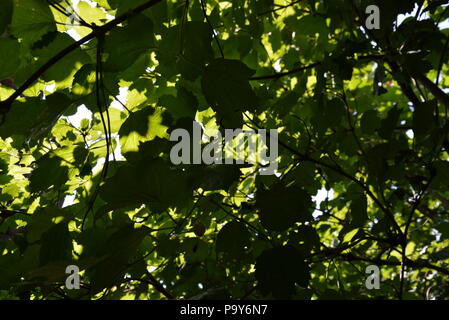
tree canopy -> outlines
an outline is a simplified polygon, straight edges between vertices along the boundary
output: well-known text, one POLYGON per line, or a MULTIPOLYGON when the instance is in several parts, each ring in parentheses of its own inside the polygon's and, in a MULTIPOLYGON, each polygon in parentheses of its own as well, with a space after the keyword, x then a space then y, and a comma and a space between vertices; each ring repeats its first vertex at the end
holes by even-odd
MULTIPOLYGON (((0 0, 0 299, 443 299, 449 297, 449 119, 448 72, 449 30, 441 27, 449 18, 446 0, 118 0, 0 0), (170 161, 171 132, 181 127, 191 133, 193 120, 199 122, 204 130, 278 130, 278 167, 274 175, 261 175, 265 162, 237 164, 175 164, 170 161), (79 267, 81 283, 76 291, 66 287, 66 267, 72 265, 79 267), (381 278, 379 290, 366 287, 366 267, 378 265, 381 278), (367 28, 368 5, 379 7, 379 29, 367 28), (85 110, 82 121, 73 122, 82 105, 85 110)), ((195 142, 206 145, 204 136, 195 142)))

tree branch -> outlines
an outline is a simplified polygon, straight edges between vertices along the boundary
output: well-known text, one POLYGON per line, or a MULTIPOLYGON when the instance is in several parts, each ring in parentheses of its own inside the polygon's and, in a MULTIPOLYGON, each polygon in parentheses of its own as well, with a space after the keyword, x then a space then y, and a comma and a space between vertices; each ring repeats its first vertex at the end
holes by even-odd
POLYGON ((434 83, 427 78, 427 77, 423 75, 419 75, 415 77, 425 88, 431 92, 433 96, 437 99, 447 108, 449 108, 449 96, 443 91, 434 83))
POLYGON ((211 30, 211 31, 219 49, 222 58, 224 58, 224 54, 220 43, 217 35, 207 14, 206 8, 204 3, 203 0, 200 0, 201 5, 204 17, 211 30))
MULTIPOLYGON (((249 78, 249 80, 265 80, 276 79, 306 70, 315 68, 316 67, 322 64, 322 62, 317 62, 304 66, 299 67, 288 71, 262 76, 257 76, 249 78)), ((365 55, 357 57, 358 58, 348 57, 348 59, 357 60, 355 61, 364 60, 380 60, 386 57, 384 55, 368 54, 370 55, 365 55)))
MULTIPOLYGON (((350 253, 346 254, 342 254, 338 256, 347 261, 362 261, 371 263, 375 264, 379 266, 400 266, 402 262, 400 261, 391 261, 379 259, 375 259, 367 258, 356 256, 350 253)), ((419 262, 411 260, 407 258, 405 261, 405 265, 409 267, 416 268, 426 268, 434 270, 449 276, 449 270, 432 264, 427 262, 419 262)))
POLYGON ((263 76, 258 76, 249 78, 249 80, 263 80, 278 79, 282 77, 296 73, 305 70, 314 68, 321 64, 321 62, 317 62, 309 65, 296 68, 289 71, 263 76))
POLYGON ((128 281, 132 280, 133 281, 138 281, 152 286, 160 293, 168 299, 171 300, 175 300, 175 297, 164 288, 157 280, 152 274, 147 271, 146 274, 149 279, 141 278, 135 278, 127 279, 128 281))
POLYGON ((395 61, 387 60, 387 62, 391 69, 393 77, 397 82, 401 88, 403 92, 411 102, 415 105, 419 104, 421 102, 420 101, 413 90, 411 86, 405 81, 399 77, 398 78, 398 74, 399 76, 403 74, 399 66, 395 61))

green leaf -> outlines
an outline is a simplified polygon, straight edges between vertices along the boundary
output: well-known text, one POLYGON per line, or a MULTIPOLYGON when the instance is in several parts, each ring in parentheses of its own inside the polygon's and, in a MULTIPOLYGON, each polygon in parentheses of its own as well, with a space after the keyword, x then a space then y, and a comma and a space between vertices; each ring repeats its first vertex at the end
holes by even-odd
POLYGON ((133 258, 137 251, 138 247, 143 240, 149 233, 149 229, 145 227, 135 229, 131 226, 125 226, 111 235, 108 239, 103 247, 98 251, 98 256, 105 258, 96 265, 88 270, 91 280, 92 291, 96 293, 100 291, 104 288, 107 288, 122 280, 122 276, 126 270, 126 265, 133 258))
MULTIPOLYGON (((12 18, 13 8, 13 0, 2 0, 0 3, 0 35, 3 34, 6 29, 11 22, 12 18)), ((1 49, 1 44, 0 47, 1 49)))
POLYGON ((342 101, 338 99, 333 99, 325 102, 325 116, 329 118, 329 122, 331 126, 339 126, 340 123, 346 112, 345 111, 345 107, 342 101))
POLYGON ((198 238, 194 238, 188 237, 190 238, 186 238, 182 241, 181 248, 185 255, 184 256, 187 262, 192 264, 204 261, 207 257, 209 253, 208 246, 205 242, 198 238))
MULTIPOLYGON (((40 209, 33 214, 33 219, 26 227, 26 239, 28 243, 34 243, 38 241, 43 238, 43 234, 47 232, 57 224, 67 225, 69 221, 73 216, 71 212, 66 209, 61 209, 53 206, 53 207, 38 208, 40 209)), ((51 235, 51 232, 47 233, 51 235)))
POLYGON ((222 252, 226 253, 229 257, 237 259, 243 256, 248 248, 250 241, 250 234, 245 226, 241 223, 234 221, 226 224, 220 231, 217 236, 216 244, 216 248, 217 252, 222 252))
POLYGON ((148 203, 153 206, 156 211, 162 211, 171 206, 175 207, 184 203, 189 196, 191 191, 187 179, 184 178, 183 174, 172 170, 161 159, 142 159, 141 162, 134 166, 126 165, 120 167, 114 176, 106 180, 105 184, 100 189, 100 194, 101 198, 114 208, 122 208, 127 206, 148 203))
POLYGON ((357 229, 354 229, 348 232, 347 230, 343 237, 343 242, 346 243, 350 242, 359 231, 361 229, 355 228, 357 229))
POLYGON ((5 122, 0 128, 0 137, 6 137, 14 135, 22 135, 27 138, 27 142, 35 143, 39 139, 49 133, 57 121, 72 103, 63 93, 54 93, 43 100, 36 98, 30 98, 23 102, 16 101, 12 105, 11 111, 9 112, 5 122))
POLYGON ((55 225, 43 234, 41 240, 40 239, 41 247, 39 257, 40 266, 43 266, 51 262, 58 261, 66 261, 71 259, 72 244, 72 240, 69 232, 67 223, 60 223, 55 225))
POLYGON ((435 228, 443 235, 441 236, 445 239, 449 239, 449 222, 442 222, 435 228))
POLYGON ((211 44, 212 38, 210 27, 206 23, 195 21, 191 21, 183 24, 183 26, 177 25, 170 28, 164 31, 162 38, 159 44, 159 50, 157 54, 157 58, 160 63, 157 69, 168 78, 178 73, 180 73, 189 80, 193 80, 199 76, 203 67, 212 59, 213 55, 211 44))
POLYGON ((402 110, 397 107, 397 105, 394 106, 394 107, 389 110, 386 118, 381 120, 381 126, 379 130, 379 134, 382 138, 389 139, 399 120, 400 115, 402 110))
POLYGON ((39 40, 40 40, 43 35, 50 31, 56 31, 55 21, 47 2, 39 0, 14 0, 14 7, 11 26, 10 25, 12 34, 21 39, 25 45, 30 45, 39 40))
POLYGON ((330 127, 340 127, 342 120, 346 113, 344 103, 339 99, 333 99, 331 100, 323 99, 319 103, 315 104, 313 111, 313 116, 312 120, 314 125, 320 132, 324 132, 330 127))
POLYGON ((97 7, 92 7, 88 2, 84 1, 80 1, 78 4, 77 8, 77 12, 87 23, 91 24, 93 23, 97 25, 101 25, 101 21, 106 18, 106 14, 101 8, 97 7))
POLYGON ((6 38, 0 38, 0 80, 10 77, 13 77, 15 73, 19 67, 20 63, 20 55, 17 53, 20 52, 20 46, 19 42, 12 39, 6 38))
POLYGON ((308 251, 312 250, 313 248, 318 249, 320 246, 320 239, 315 229, 308 225, 302 225, 296 230, 298 232, 290 234, 290 238, 291 242, 288 242, 297 247, 302 247, 308 251))
MULTIPOLYGON (((57 81, 57 88, 67 88, 72 84, 74 75, 82 65, 90 62, 90 57, 85 52, 80 49, 76 49, 70 53, 63 59, 51 67, 44 73, 43 78, 47 81, 57 81)), ((54 39, 47 45, 41 48, 36 48, 34 51, 34 55, 39 58, 36 65, 36 69, 39 65, 39 67, 48 62, 49 58, 54 56, 59 53, 63 49, 75 43, 75 41, 67 34, 61 33, 57 33, 54 39)))
POLYGON ((198 102, 196 98, 192 93, 181 87, 177 91, 177 96, 168 95, 164 95, 159 98, 159 104, 164 107, 166 107, 168 112, 172 115, 174 119, 187 118, 194 118, 196 113, 197 109, 198 102))
POLYGON ((118 133, 120 137, 121 151, 125 154, 129 152, 136 152, 139 148, 139 144, 148 141, 155 139, 156 137, 163 138, 167 137, 166 131, 168 127, 164 125, 164 115, 161 108, 154 109, 149 107, 146 107, 142 109, 132 113, 122 125, 118 133))
POLYGON ((375 133, 375 132, 380 126, 380 120, 377 115, 377 112, 374 110, 370 110, 365 112, 364 111, 360 124, 362 132, 365 134, 371 135, 375 133))
POLYGON ((16 283, 20 279, 21 275, 21 271, 17 267, 13 268, 10 266, 18 266, 21 262, 23 258, 17 252, 16 254, 2 255, 0 257, 0 271, 2 275, 0 278, 0 289, 5 290, 9 290, 12 284, 16 283))
POLYGON ((256 197, 256 204, 260 211, 259 214, 260 219, 265 228, 270 230, 282 232, 293 226, 296 222, 300 222, 308 221, 311 217, 310 211, 311 203, 310 197, 308 193, 295 186, 285 187, 281 183, 277 183, 268 190, 258 190, 256 197))
POLYGON ((413 77, 427 74, 431 69, 432 71, 432 66, 429 61, 424 60, 421 54, 409 54, 405 56, 403 64, 408 73, 413 77))
POLYGON ((32 174, 30 178, 30 188, 32 192, 43 191, 47 189, 52 186, 59 187, 67 181, 68 177, 68 168, 63 165, 65 159, 48 154, 39 159, 37 163, 37 168, 33 170, 32 174))
POLYGON ((433 166, 434 166, 436 170, 436 174, 432 182, 432 184, 433 184, 440 188, 447 188, 449 185, 449 162, 445 161, 437 161, 439 160, 435 161, 433 166))
POLYGON ((296 28, 299 30, 302 35, 313 35, 317 33, 323 34, 327 34, 328 30, 327 28, 325 19, 317 15, 306 15, 302 17, 294 24, 296 24, 296 28))
POLYGON ((115 72, 124 70, 131 66, 139 57, 155 46, 154 35, 151 20, 143 15, 138 15, 128 21, 128 24, 124 27, 114 29, 106 38, 104 45, 104 51, 108 56, 104 66, 105 71, 115 72))
POLYGON ((188 169, 188 172, 194 186, 200 187, 204 190, 228 190, 235 181, 240 177, 241 173, 240 169, 243 165, 227 165, 225 164, 221 165, 217 165, 196 165, 188 169))
POLYGON ((277 247, 266 250, 257 258, 255 275, 258 282, 258 286, 260 290, 264 295, 271 294, 276 299, 289 299, 295 292, 295 283, 306 288, 310 278, 309 269, 298 250, 291 246, 285 246, 283 247, 277 247))
POLYGON ((365 195, 363 194, 358 194, 360 195, 356 198, 352 200, 350 208, 351 216, 351 223, 352 225, 362 227, 368 219, 367 212, 367 199, 365 195))
POLYGON ((413 131, 417 136, 421 136, 429 132, 429 130, 433 127, 434 119, 434 113, 437 108, 437 101, 435 100, 424 102, 413 106, 415 109, 413 115, 413 131))
MULTIPOLYGON (((127 117, 127 113, 124 111, 119 110, 113 107, 109 107, 106 114, 106 111, 103 112, 103 116, 106 120, 108 116, 109 113, 109 119, 110 123, 111 133, 117 133, 120 129, 124 122, 127 117)), ((103 125, 102 123, 99 123, 92 128, 95 130, 103 131, 104 130, 103 125)), ((100 119, 101 121, 101 117, 97 117, 100 119)), ((83 119, 86 120, 88 119, 83 119)))
POLYGON ((249 69, 245 64, 237 60, 217 59, 209 64, 203 73, 201 82, 203 92, 208 102, 222 120, 224 128, 240 128, 243 120, 242 111, 247 110, 254 110, 257 106, 258 100, 248 80, 249 77, 254 74, 254 70, 249 69))
POLYGON ((179 251, 180 245, 179 240, 177 239, 173 239, 165 238, 159 241, 158 242, 157 249, 156 249, 159 255, 169 258, 170 257, 175 253, 179 251))

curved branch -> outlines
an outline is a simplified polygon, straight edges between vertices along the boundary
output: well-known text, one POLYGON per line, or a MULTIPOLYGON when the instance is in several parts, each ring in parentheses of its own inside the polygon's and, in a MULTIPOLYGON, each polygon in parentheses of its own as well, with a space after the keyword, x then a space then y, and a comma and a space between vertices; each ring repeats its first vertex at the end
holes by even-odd
POLYGON ((449 108, 449 96, 434 83, 427 78, 426 76, 422 75, 418 75, 414 77, 425 87, 425 88, 431 92, 433 96, 437 99, 447 108, 449 108))
MULTIPOLYGON (((371 263, 375 264, 379 266, 385 265, 392 266, 399 266, 403 263, 400 261, 391 261, 379 259, 373 259, 356 256, 350 253, 346 254, 339 255, 339 257, 346 261, 362 261, 371 263)), ((404 264, 409 267, 414 268, 425 268, 434 270, 446 275, 449 275, 449 270, 446 269, 427 262, 419 262, 408 259, 406 259, 404 264)))
POLYGON ((204 3, 203 0, 200 0, 201 5, 204 17, 212 32, 213 36, 213 37, 215 40, 219 49, 222 58, 224 58, 224 55, 223 50, 220 43, 217 35, 207 14, 206 8, 204 3))
MULTIPOLYGON (((249 78, 249 80, 265 80, 276 79, 306 70, 315 68, 316 67, 322 64, 322 62, 316 62, 311 64, 293 69, 288 71, 276 73, 268 75, 262 76, 257 76, 249 78)), ((356 58, 348 57, 348 59, 355 60, 355 61, 366 60, 375 60, 375 61, 384 59, 385 57, 384 55, 372 54, 368 54, 370 55, 366 55, 360 56, 356 58)))
POLYGON ((249 78, 249 80, 263 80, 278 79, 285 76, 309 69, 315 68, 321 64, 321 62, 315 62, 317 63, 313 63, 306 66, 296 68, 289 71, 263 76, 258 76, 249 78))

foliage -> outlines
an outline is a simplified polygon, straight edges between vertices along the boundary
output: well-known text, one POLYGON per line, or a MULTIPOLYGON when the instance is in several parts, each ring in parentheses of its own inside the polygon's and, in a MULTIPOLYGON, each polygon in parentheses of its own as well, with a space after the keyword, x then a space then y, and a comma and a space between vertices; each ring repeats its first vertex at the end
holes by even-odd
POLYGON ((0 297, 30 299, 181 299, 185 298, 256 299, 411 299, 448 298, 449 228, 448 95, 448 30, 438 26, 449 18, 445 0, 331 0, 224 0, 99 0, 95 2, 55 0, 1 0, 0 13, 0 297), (173 165, 170 161, 170 132, 178 127, 190 130, 193 119, 209 129, 279 129, 279 167, 275 176, 260 175, 261 165, 173 165), (381 14, 381 28, 375 31, 364 28, 366 6, 377 3, 381 14), (378 264, 382 275, 381 290, 367 290, 365 267, 378 264), (80 290, 67 290, 65 268, 75 264, 82 270, 80 290), (81 104, 93 113, 76 125, 69 120, 81 104), (315 196, 320 190, 329 196, 319 203, 315 196), (417 13, 398 23, 398 15, 413 12, 417 13), (127 87, 126 102, 118 94, 127 87))

